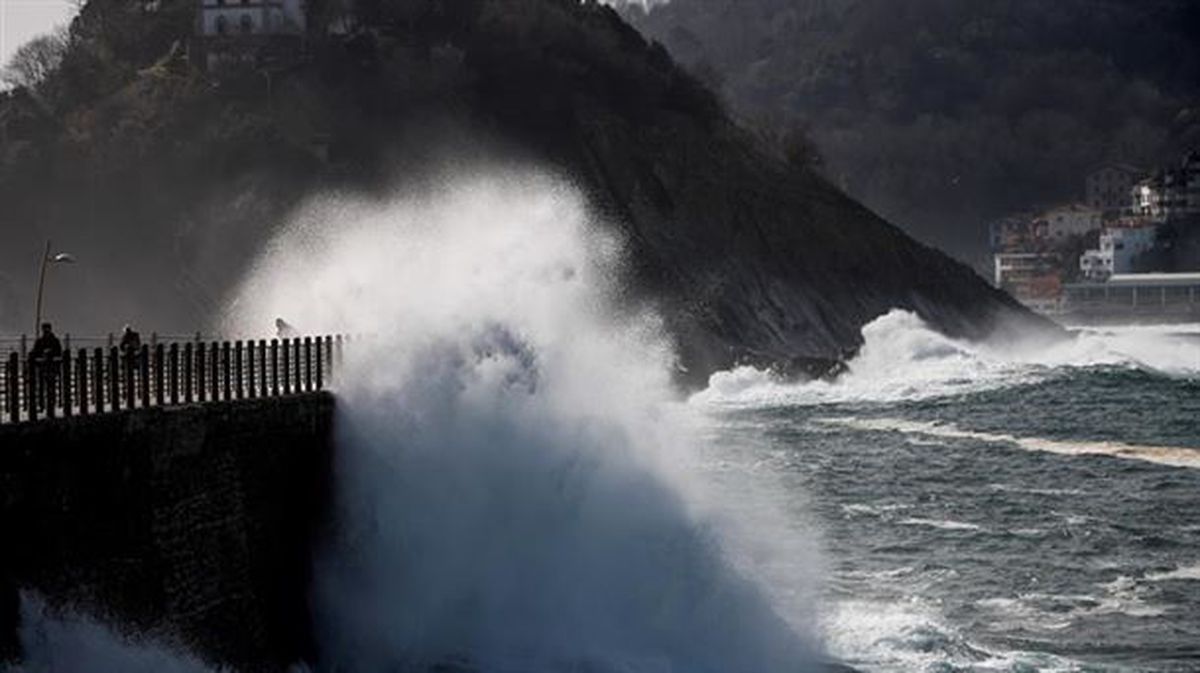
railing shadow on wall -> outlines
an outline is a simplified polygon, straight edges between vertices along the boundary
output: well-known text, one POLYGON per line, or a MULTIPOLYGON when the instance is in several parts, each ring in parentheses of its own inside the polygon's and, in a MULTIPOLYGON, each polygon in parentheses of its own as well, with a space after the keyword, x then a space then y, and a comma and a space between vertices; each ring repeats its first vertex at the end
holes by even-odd
POLYGON ((118 347, 65 349, 61 358, 30 358, 11 351, 3 363, 3 376, 0 380, 0 423, 20 423, 48 419, 109 413, 125 410, 236 400, 270 398, 324 390, 342 360, 344 345, 353 337, 339 335, 262 340, 174 342, 143 345, 132 351, 123 351, 118 347))

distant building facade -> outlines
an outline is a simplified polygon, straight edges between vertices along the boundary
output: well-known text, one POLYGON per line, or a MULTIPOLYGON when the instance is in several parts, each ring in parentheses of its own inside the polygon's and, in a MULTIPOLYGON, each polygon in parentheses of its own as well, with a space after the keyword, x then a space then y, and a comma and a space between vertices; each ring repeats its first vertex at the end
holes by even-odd
POLYGON ((1056 303, 1061 291, 1060 256, 1055 253, 999 253, 994 255, 994 284, 1004 290, 1026 305, 1039 310, 1047 310, 1056 303))
POLYGON ((1087 250, 1080 258, 1080 269, 1086 279, 1099 281, 1118 274, 1127 274, 1134 271, 1134 262, 1137 256, 1148 251, 1153 247, 1157 234, 1157 227, 1153 226, 1127 228, 1116 227, 1107 229, 1100 236, 1099 249, 1087 250))
POLYGON ((1080 236, 1099 229, 1102 225, 1103 211, 1084 204, 1073 204, 1052 209, 1037 216, 1034 231, 1040 234, 1049 244, 1058 244, 1073 236, 1080 236))
POLYGON ((1134 213, 1161 222, 1168 221, 1176 218, 1200 215, 1200 151, 1192 151, 1186 155, 1177 168, 1165 168, 1136 183, 1131 191, 1134 213))
POLYGON ((196 21, 196 44, 203 66, 211 72, 233 65, 261 65, 271 61, 286 60, 301 49, 307 30, 307 18, 304 0, 199 0, 196 21))
POLYGON ((1107 164, 1096 168, 1085 177, 1085 201, 1088 206, 1103 213, 1117 213, 1130 208, 1130 195, 1133 187, 1143 175, 1143 171, 1125 164, 1107 164))

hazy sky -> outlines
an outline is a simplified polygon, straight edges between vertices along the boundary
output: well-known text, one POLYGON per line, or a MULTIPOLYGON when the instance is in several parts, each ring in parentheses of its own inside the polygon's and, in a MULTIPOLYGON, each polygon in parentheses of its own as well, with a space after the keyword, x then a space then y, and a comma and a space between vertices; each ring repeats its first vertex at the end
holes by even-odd
POLYGON ((0 0, 0 65, 6 64, 13 52, 22 44, 31 38, 49 31, 57 25, 67 23, 75 8, 75 4, 70 0, 0 0))

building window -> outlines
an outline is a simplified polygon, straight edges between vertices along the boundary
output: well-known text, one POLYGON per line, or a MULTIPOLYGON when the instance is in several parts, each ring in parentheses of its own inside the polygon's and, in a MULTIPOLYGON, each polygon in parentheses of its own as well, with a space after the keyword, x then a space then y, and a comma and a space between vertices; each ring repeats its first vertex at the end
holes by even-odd
POLYGON ((220 15, 216 18, 215 27, 218 35, 225 35, 228 29, 226 16, 220 15))
POLYGON ((253 25, 251 17, 247 14, 242 14, 240 21, 241 32, 244 34, 249 34, 253 32, 253 25))

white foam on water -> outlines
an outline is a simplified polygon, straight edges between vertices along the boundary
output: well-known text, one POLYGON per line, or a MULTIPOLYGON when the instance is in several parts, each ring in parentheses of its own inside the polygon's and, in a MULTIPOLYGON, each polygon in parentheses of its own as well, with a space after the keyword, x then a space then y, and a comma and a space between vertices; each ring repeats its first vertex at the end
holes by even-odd
POLYGON ((940 671, 944 670, 990 672, 1035 670, 1061 672, 1082 670, 1079 663, 1057 656, 1021 651, 997 651, 966 639, 940 616, 938 608, 916 597, 905 600, 887 601, 846 600, 836 603, 827 615, 823 623, 833 653, 862 671, 940 671))
POLYGON ((943 336, 911 312, 897 309, 879 317, 862 328, 864 345, 848 365, 848 371, 835 381, 782 382, 769 372, 744 366, 712 375, 707 388, 691 397, 691 403, 701 407, 727 408, 804 406, 824 404, 916 400, 967 394, 1040 382, 1073 369, 1106 366, 1140 369, 1178 378, 1200 378, 1200 341, 1184 326, 1123 329, 1084 329, 1074 337, 1056 342, 966 342, 943 336))
POLYGON ((984 530, 982 526, 972 523, 950 520, 918 518, 909 518, 896 522, 900 525, 928 527, 942 530, 953 531, 980 531, 984 530))
POLYGON ((219 673, 175 646, 142 638, 131 638, 96 620, 79 614, 52 610, 37 596, 23 592, 21 599, 21 621, 19 633, 24 660, 20 663, 4 670, 12 673, 219 673))
POLYGON ((1008 445, 1032 452, 1042 452, 1068 456, 1103 456, 1192 469, 1200 469, 1200 448, 1142 445, 1105 441, 1070 441, 1031 437, 1023 437, 1005 433, 983 432, 965 430, 952 423, 933 421, 921 421, 892 418, 833 417, 814 419, 813 423, 870 431, 921 435, 959 440, 969 440, 1008 445))
POLYGON ((1180 581, 1200 581, 1200 562, 1189 566, 1182 566, 1170 571, 1157 573, 1152 573, 1145 576, 1145 580, 1151 582, 1180 581))
POLYGON ((351 672, 430 666, 458 660, 487 671, 815 671, 811 628, 816 567, 806 544, 783 527, 767 493, 745 488, 737 504, 714 496, 695 455, 699 435, 669 384, 672 357, 653 315, 624 315, 612 307, 622 272, 621 246, 594 223, 577 192, 564 182, 528 170, 494 170, 445 181, 426 191, 373 203, 335 197, 313 204, 279 237, 234 301, 228 320, 234 332, 261 329, 279 315, 305 333, 347 331, 371 335, 351 343, 338 381, 337 499, 339 536, 319 557, 315 593, 325 666, 351 672))

